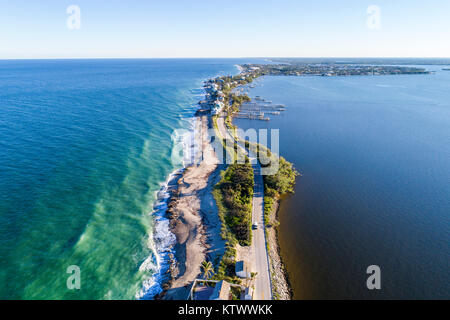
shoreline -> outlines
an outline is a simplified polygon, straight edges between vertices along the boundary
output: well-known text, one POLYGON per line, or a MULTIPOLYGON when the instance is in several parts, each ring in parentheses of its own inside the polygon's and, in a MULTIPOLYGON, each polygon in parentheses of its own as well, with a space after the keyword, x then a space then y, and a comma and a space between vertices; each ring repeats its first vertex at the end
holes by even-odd
MULTIPOLYGON (((281 255, 281 251, 279 239, 279 227, 271 225, 273 226, 267 229, 267 238, 270 263, 271 278, 273 286, 273 294, 275 300, 292 300, 293 296, 293 290, 291 285, 286 267, 281 255)), ((281 199, 276 199, 271 213, 270 214, 270 223, 278 224, 279 219, 278 218, 280 211, 281 199)))
MULTIPOLYGON (((187 168, 184 158, 181 167, 170 172, 165 181, 161 185, 160 189, 155 192, 155 200, 152 211, 150 215, 154 217, 154 224, 152 238, 148 240, 148 246, 153 253, 140 265, 139 270, 144 272, 153 271, 152 275, 143 281, 142 287, 135 295, 136 300, 157 299, 163 294, 170 279, 173 266, 176 262, 176 252, 174 247, 176 243, 176 236, 170 229, 170 219, 167 214, 169 206, 177 191, 178 187, 177 185, 179 180, 184 174, 187 168)), ((195 141, 189 145, 186 144, 186 136, 182 136, 183 150, 190 154, 194 154, 198 148, 198 142, 195 141)), ((189 134, 188 138, 192 138, 195 134, 196 125, 199 121, 195 116, 191 119, 191 125, 188 130, 189 134)))
MULTIPOLYGON (((219 163, 209 140, 209 135, 205 134, 207 130, 213 128, 213 115, 210 110, 202 109, 202 102, 199 102, 199 107, 194 117, 195 122, 193 133, 195 141, 191 146, 200 146, 198 152, 202 153, 200 161, 188 166, 185 166, 167 202, 166 217, 169 221, 169 230, 176 238, 176 242, 172 247, 173 254, 170 263, 170 267, 166 272, 168 276, 161 284, 162 292, 155 296, 154 299, 175 300, 185 300, 188 296, 191 283, 200 276, 202 262, 208 257, 212 262, 221 257, 225 251, 225 241, 221 236, 221 222, 219 218, 218 208, 212 193, 214 187, 220 180, 220 172, 224 166, 219 163)), ((282 300, 290 300, 292 296, 292 289, 289 282, 286 268, 281 258, 278 237, 278 232, 275 227, 266 229, 266 244, 272 285, 273 297, 282 300)), ((280 199, 276 199, 276 205, 271 216, 277 217, 280 199)), ((245 69, 241 66, 236 65, 240 75, 244 74, 245 69)))
POLYGON ((177 300, 184 300, 188 297, 190 284, 200 275, 200 266, 207 256, 213 258, 222 254, 226 245, 220 235, 220 223, 216 204, 211 190, 220 179, 220 166, 208 139, 207 130, 212 127, 211 117, 203 110, 199 109, 195 116, 194 140, 200 147, 194 158, 203 158, 187 166, 177 181, 177 187, 173 192, 169 201, 166 215, 170 222, 169 226, 170 232, 176 236, 176 242, 173 247, 174 253, 168 278, 162 285, 164 291, 154 299, 177 300))

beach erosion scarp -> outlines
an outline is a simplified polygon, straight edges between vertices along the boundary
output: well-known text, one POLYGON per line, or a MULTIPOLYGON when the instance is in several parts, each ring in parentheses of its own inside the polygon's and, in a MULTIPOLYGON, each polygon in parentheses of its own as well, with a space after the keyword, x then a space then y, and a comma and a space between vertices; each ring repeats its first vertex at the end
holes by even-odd
POLYGON ((176 240, 173 246, 173 259, 169 271, 170 275, 163 284, 163 292, 155 298, 174 300, 186 300, 189 293, 189 285, 197 278, 201 271, 200 266, 208 254, 210 259, 222 254, 225 246, 224 242, 220 235, 220 223, 215 202, 211 190, 220 178, 218 161, 208 138, 208 130, 211 126, 211 118, 207 113, 199 111, 196 116, 194 132, 194 138, 199 145, 198 160, 189 165, 178 179, 176 188, 172 192, 171 198, 168 204, 167 217, 170 221, 169 228, 171 233, 175 235, 176 240))
POLYGON ((146 273, 152 274, 143 281, 142 288, 136 293, 135 298, 141 300, 158 299, 162 297, 172 280, 173 271, 177 264, 176 246, 178 241, 176 233, 172 232, 172 220, 168 210, 177 198, 179 187, 179 181, 184 175, 191 164, 195 162, 195 155, 198 154, 200 140, 198 131, 201 126, 199 117, 196 116, 191 119, 190 129, 186 130, 175 131, 172 135, 172 140, 183 152, 182 156, 173 150, 173 160, 181 166, 181 168, 174 170, 168 177, 156 194, 156 200, 151 213, 154 222, 154 226, 147 242, 147 247, 151 250, 151 254, 140 266, 139 271, 146 273))

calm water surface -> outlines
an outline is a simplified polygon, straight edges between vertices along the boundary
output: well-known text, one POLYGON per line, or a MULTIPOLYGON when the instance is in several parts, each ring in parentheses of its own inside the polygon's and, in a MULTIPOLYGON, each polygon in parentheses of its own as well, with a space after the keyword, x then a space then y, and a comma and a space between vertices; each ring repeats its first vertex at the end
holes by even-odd
POLYGON ((286 264, 296 299, 373 298, 450 298, 450 106, 450 72, 439 71, 440 67, 428 67, 438 71, 435 75, 362 77, 264 77, 250 93, 287 106, 287 111, 267 122, 238 119, 234 123, 244 128, 280 128, 281 154, 294 163, 303 176, 298 181, 295 194, 284 199, 280 211, 280 236, 282 255, 286 264), (382 273, 382 290, 374 292, 366 289, 366 268, 371 265, 380 265, 382 273))

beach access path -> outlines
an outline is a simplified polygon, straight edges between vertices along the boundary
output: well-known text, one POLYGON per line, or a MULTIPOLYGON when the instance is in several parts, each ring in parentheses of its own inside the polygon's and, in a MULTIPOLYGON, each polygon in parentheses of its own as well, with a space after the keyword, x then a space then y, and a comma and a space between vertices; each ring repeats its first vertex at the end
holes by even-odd
MULTIPOLYGON (((256 272, 257 274, 255 281, 254 300, 272 300, 272 293, 268 254, 266 242, 264 215, 264 187, 260 164, 257 160, 256 155, 250 153, 246 150, 249 157, 253 164, 254 176, 254 192, 252 210, 252 222, 258 224, 258 229, 253 231, 253 236, 251 248, 251 256, 250 260, 252 264, 252 272, 256 272)), ((228 139, 235 140, 226 127, 223 116, 219 116, 217 119, 217 126, 220 134, 223 138, 228 139)))

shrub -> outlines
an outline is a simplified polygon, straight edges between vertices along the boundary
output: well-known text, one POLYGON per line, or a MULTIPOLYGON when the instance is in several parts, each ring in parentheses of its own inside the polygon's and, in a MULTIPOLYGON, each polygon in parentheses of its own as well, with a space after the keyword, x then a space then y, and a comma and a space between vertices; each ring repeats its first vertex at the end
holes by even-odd
POLYGON ((220 192, 220 198, 221 198, 224 211, 223 219, 227 227, 236 240, 243 246, 251 244, 251 223, 252 219, 251 214, 254 182, 253 167, 248 163, 245 164, 232 164, 225 172, 220 183, 216 187, 220 192))

